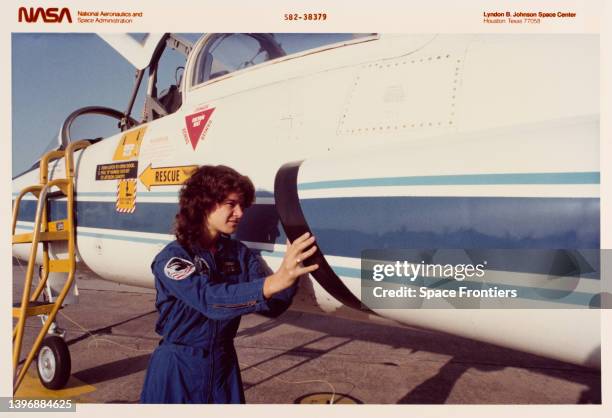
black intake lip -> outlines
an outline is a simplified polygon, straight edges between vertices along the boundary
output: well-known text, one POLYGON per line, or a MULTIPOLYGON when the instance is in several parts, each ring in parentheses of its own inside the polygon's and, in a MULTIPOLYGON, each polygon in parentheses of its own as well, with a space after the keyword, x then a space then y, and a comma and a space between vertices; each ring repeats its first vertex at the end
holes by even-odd
MULTIPOLYGON (((293 242, 297 238, 307 232, 312 233, 308 225, 299 202, 297 187, 297 180, 299 169, 303 161, 285 163, 278 171, 275 178, 274 192, 276 209, 282 225, 289 240, 293 242)), ((314 277, 321 286, 331 295, 346 306, 359 310, 366 310, 359 299, 353 295, 331 268, 317 245, 317 251, 302 264, 306 265, 318 264, 319 268, 310 274, 314 277)))

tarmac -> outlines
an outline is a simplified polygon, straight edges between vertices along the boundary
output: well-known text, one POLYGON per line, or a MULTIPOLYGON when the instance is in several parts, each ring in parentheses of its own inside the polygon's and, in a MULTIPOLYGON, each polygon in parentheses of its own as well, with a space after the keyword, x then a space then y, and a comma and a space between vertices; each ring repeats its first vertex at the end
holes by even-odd
MULTIPOLYGON (((560 404, 601 403, 601 372, 594 370, 437 332, 340 319, 328 315, 290 311, 275 320, 256 315, 244 316, 235 342, 241 367, 247 404, 327 403, 402 404, 560 404)), ((65 330, 72 361, 72 375, 66 388, 56 391, 47 390, 39 383, 34 363, 15 397, 71 399, 78 403, 137 403, 150 355, 159 342, 159 336, 153 331, 157 315, 154 305, 155 294, 152 290, 120 285, 85 276, 79 279, 79 304, 65 306, 60 312, 58 322, 65 330)), ((27 324, 22 353, 24 357, 41 325, 39 318, 30 318, 27 324)), ((25 267, 13 265, 13 299, 19 300, 25 267)))

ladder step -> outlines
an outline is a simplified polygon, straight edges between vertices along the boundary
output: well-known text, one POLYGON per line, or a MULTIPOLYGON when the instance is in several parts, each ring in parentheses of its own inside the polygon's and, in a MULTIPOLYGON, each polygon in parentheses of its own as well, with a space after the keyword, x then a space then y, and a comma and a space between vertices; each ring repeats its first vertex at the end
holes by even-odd
POLYGON ((49 260, 49 272, 60 272, 69 273, 70 271, 70 264, 71 264, 69 259, 56 259, 54 260, 49 260))
MULTIPOLYGON (((35 316, 45 314, 49 314, 55 305, 54 303, 40 302, 29 302, 28 307, 26 310, 26 317, 35 316)), ((21 303, 15 303, 12 310, 13 318, 19 318, 21 311, 21 303)))
MULTIPOLYGON (((39 242, 50 241, 55 241, 68 240, 69 236, 69 232, 65 230, 64 231, 46 232, 41 232, 39 235, 39 242)), ((26 233, 24 234, 19 234, 13 235, 12 244, 24 243, 32 243, 33 233, 26 233)))

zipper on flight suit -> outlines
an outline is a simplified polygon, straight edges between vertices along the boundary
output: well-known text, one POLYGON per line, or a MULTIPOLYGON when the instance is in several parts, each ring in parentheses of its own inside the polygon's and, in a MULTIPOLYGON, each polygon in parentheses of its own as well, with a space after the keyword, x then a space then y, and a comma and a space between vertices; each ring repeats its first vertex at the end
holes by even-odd
MULTIPOLYGON (((211 333, 209 345, 210 361, 209 377, 208 392, 208 402, 212 403, 214 395, 214 391, 213 384, 214 384, 216 352, 214 350, 216 340, 216 336, 218 331, 218 324, 216 320, 208 321, 211 328, 211 333)), ((214 257, 210 252, 207 253, 211 254, 210 261, 210 278, 213 279, 213 274, 217 274, 216 271, 216 265, 214 257)))

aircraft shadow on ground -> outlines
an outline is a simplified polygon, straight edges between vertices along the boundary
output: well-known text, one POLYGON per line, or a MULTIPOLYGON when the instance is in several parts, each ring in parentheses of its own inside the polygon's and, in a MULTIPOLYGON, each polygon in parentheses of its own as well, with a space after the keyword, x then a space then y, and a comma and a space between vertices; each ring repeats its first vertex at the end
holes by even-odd
MULTIPOLYGON (((421 404, 446 404, 454 386, 464 373, 472 369, 487 372, 499 371, 507 367, 527 368, 532 372, 586 386, 577 403, 601 403, 601 371, 573 365, 522 352, 447 334, 405 327, 400 333, 396 327, 361 322, 355 327, 355 321, 337 318, 332 321, 322 315, 291 311, 276 319, 270 319, 252 327, 241 329, 236 337, 243 338, 262 334, 284 324, 311 330, 323 335, 288 349, 257 363, 242 366, 243 372, 286 356, 301 357, 298 362, 254 382, 245 382, 245 390, 267 382, 321 357, 354 341, 362 341, 410 350, 411 354, 422 351, 451 357, 434 376, 424 381, 400 398, 396 403, 421 404), (315 349, 307 347, 328 337, 342 338, 340 342, 326 349, 315 349)), ((140 372, 148 367, 149 353, 96 366, 76 373, 75 377, 89 384, 95 384, 140 372)), ((98 328, 66 342, 71 345, 95 336, 112 334, 112 328, 155 314, 151 311, 119 322, 98 328)), ((402 366, 391 360, 380 363, 388 366, 402 366)))
MULTIPOLYGON (((411 354, 422 351, 451 357, 434 376, 426 380, 400 398, 396 403, 425 404, 442 404, 446 403, 454 386, 464 373, 474 369, 485 372, 494 372, 510 367, 529 369, 530 372, 586 386, 576 403, 601 403, 601 375, 600 371, 514 350, 443 333, 409 328, 405 328, 398 333, 399 328, 369 323, 360 323, 358 328, 354 326, 354 321, 339 319, 329 320, 322 316, 318 321, 312 319, 320 315, 290 312, 284 320, 294 326, 310 329, 327 335, 350 340, 358 340, 411 350, 411 354)), ((383 364, 400 367, 401 365, 391 361, 383 364)))

